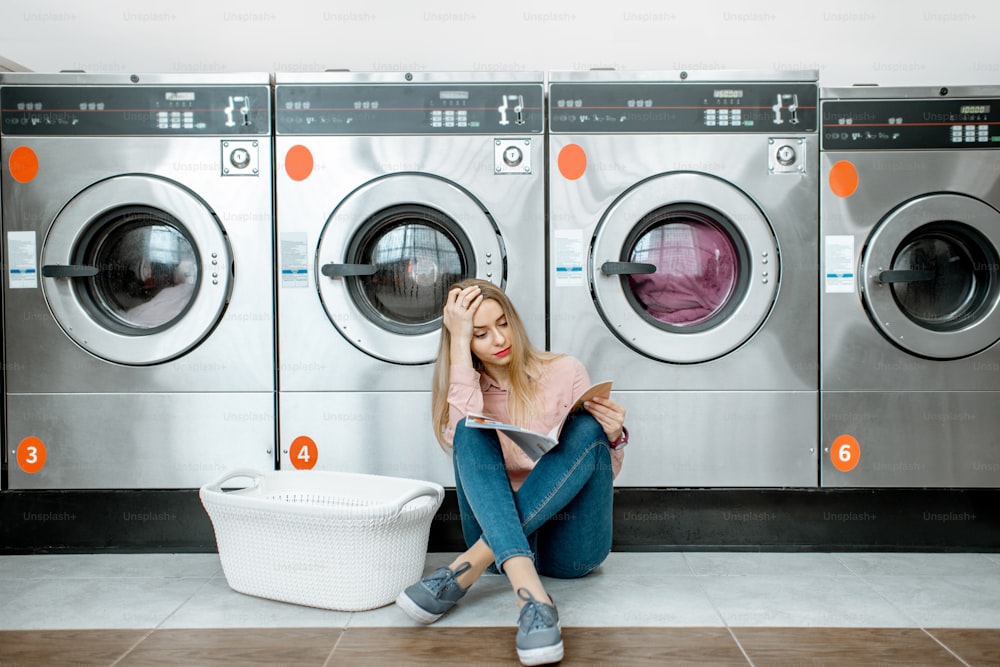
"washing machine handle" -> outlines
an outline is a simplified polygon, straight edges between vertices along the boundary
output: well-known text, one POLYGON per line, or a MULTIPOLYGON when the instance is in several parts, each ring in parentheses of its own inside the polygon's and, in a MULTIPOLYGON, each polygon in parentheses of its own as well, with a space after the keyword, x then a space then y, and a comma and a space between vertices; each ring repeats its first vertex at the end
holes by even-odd
POLYGON ((878 281, 883 284, 890 283, 902 283, 930 281, 934 279, 935 273, 929 270, 886 270, 880 272, 877 276, 878 281))
POLYGON ((375 265, 367 264, 338 264, 331 263, 321 266, 321 274, 329 277, 362 276, 375 275, 377 268, 375 265))
POLYGON ((657 272, 657 266, 647 263, 606 261, 601 267, 601 271, 606 275, 622 275, 651 274, 657 272))
POLYGON ((76 278, 91 277, 96 275, 100 272, 97 267, 82 265, 45 265, 41 267, 41 276, 51 278, 76 278))

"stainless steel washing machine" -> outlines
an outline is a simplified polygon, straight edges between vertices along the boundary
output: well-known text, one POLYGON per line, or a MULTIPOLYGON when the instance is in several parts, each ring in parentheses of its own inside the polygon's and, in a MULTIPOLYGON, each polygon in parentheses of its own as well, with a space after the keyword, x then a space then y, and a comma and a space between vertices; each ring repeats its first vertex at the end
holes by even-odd
POLYGON ((440 336, 440 315, 449 285, 472 275, 503 285, 517 306, 536 345, 543 347, 545 332, 543 75, 530 73, 332 73, 275 75, 277 225, 279 250, 278 321, 280 463, 283 468, 319 468, 414 477, 454 484, 450 459, 438 446, 431 427, 430 390, 440 336))
POLYGON ((186 488, 200 486, 230 467, 273 468, 275 373, 273 309, 273 237, 269 75, 111 75, 6 73, 0 81, 0 127, 2 131, 2 215, 5 261, 4 302, 8 470, 11 489, 132 488, 186 488))
POLYGON ((669 487, 709 486, 812 487, 817 485, 818 356, 816 299, 818 179, 817 90, 815 72, 556 72, 549 75, 549 156, 551 168, 549 208, 551 348, 580 357, 594 380, 614 380, 616 397, 626 406, 632 443, 618 485, 669 487))
POLYGON ((822 242, 821 345, 822 486, 835 487, 1000 487, 1000 162, 1000 87, 887 88, 853 87, 822 90, 821 221, 822 242))

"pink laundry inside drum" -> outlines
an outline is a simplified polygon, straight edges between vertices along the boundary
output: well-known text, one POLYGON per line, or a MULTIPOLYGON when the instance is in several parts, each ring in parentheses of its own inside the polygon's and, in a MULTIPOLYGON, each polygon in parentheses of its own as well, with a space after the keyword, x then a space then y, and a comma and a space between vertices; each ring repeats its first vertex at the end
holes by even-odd
POLYGON ((630 261, 653 264, 658 268, 655 273, 630 275, 628 279, 634 296, 650 316, 666 324, 681 327, 689 327, 709 320, 725 307, 734 292, 739 272, 737 251, 731 238, 720 228, 712 224, 699 222, 667 223, 654 228, 641 237, 631 253, 630 261))

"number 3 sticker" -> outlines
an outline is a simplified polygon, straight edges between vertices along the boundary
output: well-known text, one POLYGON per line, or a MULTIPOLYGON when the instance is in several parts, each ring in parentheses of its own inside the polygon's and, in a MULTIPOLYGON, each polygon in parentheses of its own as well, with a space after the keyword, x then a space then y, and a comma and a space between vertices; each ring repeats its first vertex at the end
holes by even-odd
POLYGON ((24 473, 33 474, 39 472, 45 466, 47 455, 46 447, 38 437, 30 436, 25 438, 20 442, 16 451, 16 457, 18 465, 24 473))
POLYGON ((860 456, 860 446, 856 438, 847 434, 842 434, 835 439, 830 450, 831 461, 834 467, 841 472, 849 472, 855 468, 859 462, 860 456))
POLYGON ((318 449, 316 444, 312 439, 307 436, 300 436, 294 439, 289 449, 289 458, 294 468, 302 470, 312 469, 315 465, 318 457, 318 449))

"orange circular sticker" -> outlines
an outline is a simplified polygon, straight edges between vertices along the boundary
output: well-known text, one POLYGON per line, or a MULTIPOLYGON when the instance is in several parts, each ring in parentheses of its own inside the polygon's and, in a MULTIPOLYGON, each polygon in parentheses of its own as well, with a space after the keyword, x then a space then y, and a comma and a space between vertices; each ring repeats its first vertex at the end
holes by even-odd
POLYGON ((27 183, 33 180, 37 174, 39 166, 37 154, 30 148, 26 146, 19 146, 12 151, 8 162, 8 168, 13 179, 21 183, 27 183))
POLYGON ((295 145, 288 150, 285 159, 285 168, 286 172, 291 179, 297 181, 302 181, 309 177, 314 167, 314 160, 311 151, 306 147, 302 145, 295 145))
POLYGON ((30 436, 23 439, 19 444, 16 451, 16 457, 18 465, 24 473, 34 474, 42 470, 46 462, 47 452, 45 445, 38 437, 30 436))
POLYGON ((840 160, 831 167, 828 179, 831 190, 836 196, 844 198, 852 196, 858 188, 859 182, 859 175, 855 166, 852 162, 845 160, 840 160))
POLYGON ((584 174, 587 164, 587 159, 586 154, 583 148, 576 144, 568 144, 561 149, 558 156, 558 168, 563 177, 569 180, 575 180, 580 178, 584 174))
POLYGON ((854 469, 858 465, 860 458, 860 446, 856 438, 848 434, 842 434, 835 439, 830 450, 831 462, 836 469, 842 472, 848 472, 854 469))
POLYGON ((301 470, 306 470, 311 469, 315 466, 318 456, 318 449, 316 444, 312 439, 307 436, 300 436, 294 439, 289 450, 289 458, 294 468, 301 470))

